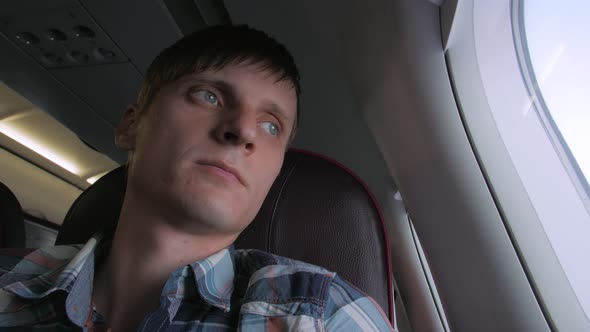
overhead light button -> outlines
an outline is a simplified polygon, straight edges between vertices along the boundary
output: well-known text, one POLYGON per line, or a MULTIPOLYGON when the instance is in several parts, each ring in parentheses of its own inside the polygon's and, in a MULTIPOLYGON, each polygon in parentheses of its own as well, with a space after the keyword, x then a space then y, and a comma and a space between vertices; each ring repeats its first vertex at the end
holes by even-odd
POLYGON ((84 63, 88 61, 89 60, 89 56, 87 54, 76 51, 70 51, 67 55, 69 59, 73 62, 78 63, 84 63))
POLYGON ((67 40, 67 35, 63 32, 62 31, 57 29, 51 28, 52 29, 47 29, 44 33, 45 38, 53 42, 63 42, 67 40))
POLYGON ((64 60, 59 56, 55 54, 51 53, 45 53, 41 58, 41 59, 46 65, 51 66, 55 66, 63 64, 64 60))
POLYGON ((34 45, 39 43, 41 41, 40 40, 35 34, 28 32, 23 32, 16 35, 16 39, 28 45, 34 45))
POLYGON ((102 61, 111 61, 115 60, 116 56, 115 52, 112 51, 104 48, 96 48, 93 53, 97 60, 102 61))
POLYGON ((73 32, 76 37, 89 39, 93 39, 95 36, 95 32, 91 29, 87 27, 82 25, 78 25, 73 28, 73 32))

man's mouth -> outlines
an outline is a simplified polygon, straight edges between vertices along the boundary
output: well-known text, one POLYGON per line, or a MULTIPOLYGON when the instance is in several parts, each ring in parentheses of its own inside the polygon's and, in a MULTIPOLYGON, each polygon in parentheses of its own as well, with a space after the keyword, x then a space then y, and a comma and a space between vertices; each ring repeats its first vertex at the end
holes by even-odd
POLYGON ((226 180, 240 183, 245 186, 246 185, 240 173, 237 169, 222 162, 214 161, 198 161, 197 164, 201 166, 207 167, 210 171, 226 179, 226 180))

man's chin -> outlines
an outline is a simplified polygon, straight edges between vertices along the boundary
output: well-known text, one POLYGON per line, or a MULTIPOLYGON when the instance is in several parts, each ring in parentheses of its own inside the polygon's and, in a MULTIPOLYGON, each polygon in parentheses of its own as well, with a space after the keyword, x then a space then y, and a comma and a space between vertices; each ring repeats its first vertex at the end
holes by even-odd
POLYGON ((179 216, 178 220, 171 222, 184 230, 193 234, 239 234, 248 225, 251 220, 245 221, 243 213, 235 215, 231 213, 233 209, 224 209, 220 207, 206 206, 199 208, 198 205, 192 205, 185 210, 184 216, 179 216))

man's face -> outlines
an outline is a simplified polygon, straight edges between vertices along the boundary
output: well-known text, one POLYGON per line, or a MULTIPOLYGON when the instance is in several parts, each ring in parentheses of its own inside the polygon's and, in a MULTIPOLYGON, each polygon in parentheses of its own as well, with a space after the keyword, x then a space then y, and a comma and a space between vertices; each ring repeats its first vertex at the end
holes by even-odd
POLYGON ((133 106, 126 112, 117 134, 118 145, 131 151, 128 188, 147 209, 189 232, 238 234, 253 220, 278 173, 282 165, 284 155, 295 120, 297 103, 295 91, 289 81, 278 81, 278 76, 255 65, 235 63, 216 71, 212 70, 187 75, 161 88, 148 108, 139 116, 138 110, 133 106))

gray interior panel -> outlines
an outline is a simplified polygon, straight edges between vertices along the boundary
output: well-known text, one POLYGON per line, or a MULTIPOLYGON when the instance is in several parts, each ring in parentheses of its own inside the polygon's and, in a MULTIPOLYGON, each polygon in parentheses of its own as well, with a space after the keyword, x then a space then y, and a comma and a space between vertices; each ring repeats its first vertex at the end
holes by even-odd
POLYGON ((72 68, 52 69, 51 73, 57 78, 73 92, 82 99, 113 127, 116 127, 126 107, 135 101, 143 78, 130 63, 114 64, 84 67, 80 68, 72 68))
POLYGON ((356 52, 350 54, 348 66, 359 93, 360 103, 391 172, 398 184, 424 248, 452 330, 461 331, 549 331, 548 326, 517 256, 471 147, 456 106, 448 75, 442 46, 439 8, 425 1, 381 1, 379 6, 357 5, 354 10, 358 26, 367 28, 352 31, 349 49, 356 52))
POLYGON ((153 0, 113 1, 89 0, 82 0, 81 2, 92 14, 94 18, 124 52, 140 73, 144 74, 154 57, 164 48, 172 44, 182 36, 181 32, 163 1, 153 0))

